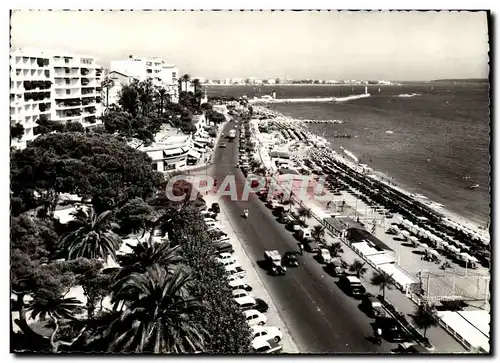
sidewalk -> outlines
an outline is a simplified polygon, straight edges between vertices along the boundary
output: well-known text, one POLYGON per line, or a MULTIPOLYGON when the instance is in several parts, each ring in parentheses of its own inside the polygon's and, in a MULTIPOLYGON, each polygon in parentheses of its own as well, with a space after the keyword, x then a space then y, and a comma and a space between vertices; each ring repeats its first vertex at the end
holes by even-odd
MULTIPOLYGON (((220 203, 221 212, 218 217, 221 228, 228 236, 231 240, 232 245, 239 262, 246 273, 245 279, 252 288, 251 295, 263 299, 269 306, 269 310, 265 314, 268 320, 264 327, 269 326, 279 327, 283 333, 283 341, 282 339, 283 348, 282 353, 295 354, 300 353, 297 346, 292 337, 288 329, 280 315, 276 306, 271 296, 264 286, 256 271, 257 266, 248 256, 238 235, 231 224, 226 214, 223 203, 220 203)), ((216 197, 212 195, 206 195, 204 198, 208 205, 218 201, 216 197)))

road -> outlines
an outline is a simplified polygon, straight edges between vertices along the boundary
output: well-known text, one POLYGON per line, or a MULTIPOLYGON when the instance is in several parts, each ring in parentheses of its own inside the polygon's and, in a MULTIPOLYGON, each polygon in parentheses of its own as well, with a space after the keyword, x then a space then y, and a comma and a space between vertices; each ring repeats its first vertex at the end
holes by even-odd
MULTIPOLYGON (((257 267, 257 271, 277 306, 283 319, 302 353, 366 353, 388 352, 396 346, 385 341, 379 346, 366 339, 373 334, 372 321, 358 307, 359 301, 348 296, 336 286, 333 278, 324 272, 322 265, 315 261, 311 254, 305 252, 303 257, 298 256, 301 264, 298 268, 288 268, 286 276, 278 277, 269 276, 264 269, 257 267)), ((230 217, 230 223, 237 233, 243 237, 244 247, 249 255, 257 261, 263 260, 264 251, 276 249, 282 253, 289 251, 298 251, 297 241, 285 227, 277 222, 270 211, 255 195, 251 195, 248 201, 231 201, 229 197, 222 197, 220 201, 230 217), (245 208, 249 209, 249 218, 245 219, 241 217, 245 208)), ((221 182, 226 175, 234 174, 238 183, 244 183, 244 176, 235 166, 238 160, 238 140, 227 144, 227 148, 217 148, 213 164, 207 172, 221 182)), ((224 130, 225 135, 235 125, 229 123, 224 130)))

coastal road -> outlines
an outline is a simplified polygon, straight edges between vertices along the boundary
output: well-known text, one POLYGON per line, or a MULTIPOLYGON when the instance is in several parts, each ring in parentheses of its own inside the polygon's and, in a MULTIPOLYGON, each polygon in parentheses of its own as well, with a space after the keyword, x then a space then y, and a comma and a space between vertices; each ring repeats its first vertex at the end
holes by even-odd
MULTIPOLYGON (((336 286, 333 278, 324 272, 323 266, 314 260, 311 254, 305 252, 303 257, 299 256, 300 267, 288 269, 286 276, 276 277, 268 275, 266 270, 257 267, 257 271, 277 306, 301 353, 367 353, 388 352, 396 346, 384 341, 380 347, 366 338, 373 335, 372 320, 357 308, 360 302, 348 296, 336 286)), ((248 201, 231 201, 229 197, 222 197, 220 200, 228 214, 232 227, 240 237, 248 254, 256 262, 263 260, 265 251, 276 249, 282 254, 287 251, 298 251, 298 242, 286 228, 277 222, 270 211, 255 195, 251 195, 248 201), (250 214, 248 220, 241 217, 245 208, 249 209, 250 214)), ((206 171, 221 183, 226 175, 235 175, 237 183, 244 184, 244 176, 235 166, 238 160, 238 140, 227 144, 227 148, 217 148, 213 165, 206 171)), ((228 124, 224 131, 226 135, 235 124, 228 124)))

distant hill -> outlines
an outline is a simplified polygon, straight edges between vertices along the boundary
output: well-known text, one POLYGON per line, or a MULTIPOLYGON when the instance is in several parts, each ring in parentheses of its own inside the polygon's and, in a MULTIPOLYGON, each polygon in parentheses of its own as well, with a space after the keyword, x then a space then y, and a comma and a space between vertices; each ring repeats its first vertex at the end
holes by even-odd
POLYGON ((436 83, 440 82, 442 83, 446 82, 447 83, 451 82, 464 83, 487 83, 490 81, 487 79, 441 79, 437 80, 433 80, 429 82, 436 83))

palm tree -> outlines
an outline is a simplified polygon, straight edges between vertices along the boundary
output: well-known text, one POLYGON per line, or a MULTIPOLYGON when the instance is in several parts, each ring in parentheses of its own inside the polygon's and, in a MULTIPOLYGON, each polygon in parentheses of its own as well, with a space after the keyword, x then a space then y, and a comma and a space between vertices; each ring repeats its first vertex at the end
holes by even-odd
POLYGON ((121 238, 111 230, 118 227, 112 220, 112 211, 106 211, 97 215, 91 206, 87 210, 79 209, 72 214, 76 218, 69 222, 68 227, 72 230, 59 240, 58 247, 59 251, 62 252, 67 259, 73 259, 81 257, 92 259, 95 258, 102 258, 105 262, 108 256, 115 258, 116 252, 120 247, 122 243, 121 238))
POLYGON ((321 225, 315 225, 312 230, 311 234, 313 238, 316 242, 321 243, 323 238, 325 235, 325 227, 324 227, 321 225))
POLYGON ((128 352, 177 353, 203 351, 206 332, 193 317, 194 312, 204 307, 190 292, 191 285, 190 276, 180 267, 174 274, 170 274, 158 265, 154 265, 144 273, 134 273, 114 286, 112 294, 112 302, 115 306, 120 305, 127 307, 121 310, 119 318, 113 322, 107 332, 111 342, 110 351, 128 352))
POLYGON ((134 246, 127 245, 133 250, 130 253, 123 255, 117 257, 119 263, 122 268, 119 270, 118 280, 133 273, 143 273, 149 268, 155 265, 160 266, 170 273, 173 273, 177 266, 181 263, 183 259, 179 251, 180 246, 172 247, 166 242, 162 243, 154 242, 150 239, 146 242, 140 242, 134 246))
POLYGON ((333 244, 329 245, 329 251, 332 257, 337 257, 339 253, 343 253, 343 246, 342 242, 334 242, 333 244))
POLYGON ((355 259, 353 263, 350 265, 349 270, 351 272, 355 273, 356 275, 356 277, 361 278, 367 270, 366 266, 365 268, 366 263, 358 259, 355 259))
POLYGON ((385 293, 386 289, 392 289, 394 285, 393 286, 393 282, 392 275, 390 275, 385 272, 381 271, 382 272, 377 272, 372 275, 371 279, 371 283, 374 285, 379 287, 382 292, 383 299, 385 300, 385 293))
POLYGON ((299 217, 302 218, 303 222, 305 222, 307 218, 311 218, 312 217, 311 210, 303 206, 301 206, 297 212, 299 217))
POLYGON ((190 82, 191 78, 189 74, 184 74, 183 77, 182 75, 180 79, 183 83, 184 81, 185 88, 185 92, 188 92, 188 83, 190 82))
POLYGON ((196 78, 192 82, 192 84, 194 88, 194 94, 196 95, 199 90, 200 84, 201 86, 200 80, 196 78))
POLYGON ((420 304, 416 309, 413 315, 412 314, 412 319, 416 326, 420 329, 424 329, 424 338, 426 337, 426 333, 428 328, 437 326, 438 322, 431 310, 432 310, 430 306, 425 304, 420 304))
POLYGON ((161 87, 160 86, 157 90, 159 96, 160 102, 160 111, 159 113, 160 115, 163 114, 163 110, 164 102, 166 96, 166 92, 167 92, 165 88, 161 87))
POLYGON ((106 89, 106 110, 108 109, 109 105, 109 89, 115 86, 114 82, 111 78, 107 77, 105 77, 101 84, 102 89, 106 89))
POLYGON ((83 327, 77 335, 68 342, 62 341, 56 341, 56 336, 59 331, 61 322, 71 321, 72 325, 76 322, 75 315, 78 311, 82 309, 82 303, 75 298, 55 297, 45 295, 43 292, 38 292, 34 294, 33 299, 29 305, 29 309, 31 309, 31 319, 36 319, 38 316, 42 321, 50 318, 55 326, 49 340, 54 353, 58 352, 61 345, 70 346, 79 339, 87 327, 83 327))

